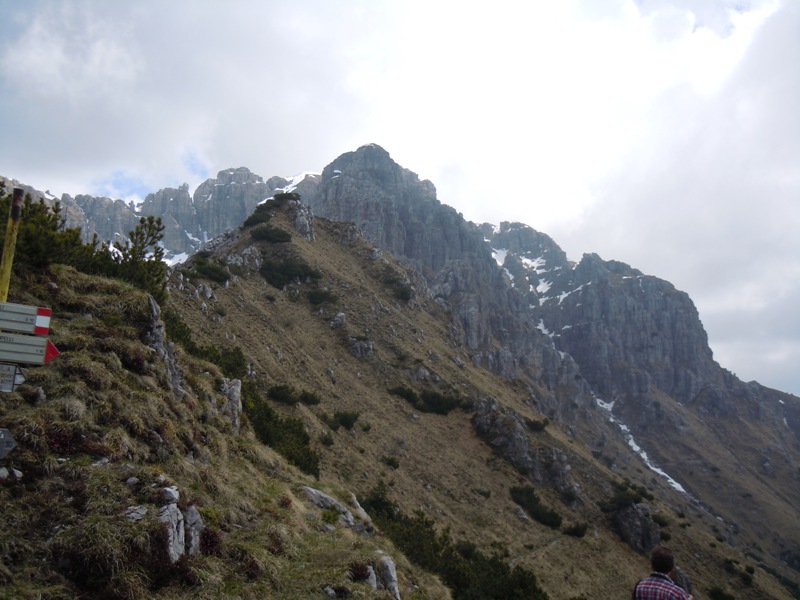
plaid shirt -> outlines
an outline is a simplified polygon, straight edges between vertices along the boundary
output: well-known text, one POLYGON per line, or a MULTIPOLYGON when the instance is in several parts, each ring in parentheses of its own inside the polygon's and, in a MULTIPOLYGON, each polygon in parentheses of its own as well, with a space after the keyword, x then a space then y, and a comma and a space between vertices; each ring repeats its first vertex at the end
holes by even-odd
POLYGON ((634 588, 633 600, 685 600, 689 598, 689 594, 673 582, 667 575, 657 572, 653 572, 650 576, 639 581, 634 588))

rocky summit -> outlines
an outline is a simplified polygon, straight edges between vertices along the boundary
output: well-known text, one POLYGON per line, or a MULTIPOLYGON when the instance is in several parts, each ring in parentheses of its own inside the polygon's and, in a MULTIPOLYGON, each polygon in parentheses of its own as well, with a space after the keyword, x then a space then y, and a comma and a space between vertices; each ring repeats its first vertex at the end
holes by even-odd
POLYGON ((800 598, 800 399, 738 378, 715 362, 698 312, 687 294, 626 264, 588 254, 574 264, 550 237, 522 223, 473 224, 437 200, 435 186, 394 162, 387 151, 373 144, 345 153, 315 175, 263 178, 244 168, 224 170, 191 193, 187 186, 154 192, 138 208, 109 198, 61 197, 68 222, 105 239, 122 240, 144 214, 161 217, 166 255, 185 259, 171 268, 163 303, 123 282, 58 264, 19 273, 8 301, 53 307, 52 338, 62 354, 46 366, 25 368, 25 384, 1 397, 0 424, 19 445, 0 461, 0 498, 7 525, 0 536, 0 579, 12 597, 161 597, 548 598, 568 600, 628 596, 635 581, 647 572, 647 553, 660 542, 674 548, 680 568, 675 577, 699 599, 800 598))

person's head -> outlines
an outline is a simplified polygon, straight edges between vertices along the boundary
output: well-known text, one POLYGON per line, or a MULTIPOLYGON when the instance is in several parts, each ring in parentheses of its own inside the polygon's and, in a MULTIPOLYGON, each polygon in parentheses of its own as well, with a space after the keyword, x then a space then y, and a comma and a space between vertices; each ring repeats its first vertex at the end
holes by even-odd
POLYGON ((658 546, 651 552, 651 566, 653 571, 665 574, 669 574, 674 569, 674 557, 672 551, 668 548, 664 546, 658 546))

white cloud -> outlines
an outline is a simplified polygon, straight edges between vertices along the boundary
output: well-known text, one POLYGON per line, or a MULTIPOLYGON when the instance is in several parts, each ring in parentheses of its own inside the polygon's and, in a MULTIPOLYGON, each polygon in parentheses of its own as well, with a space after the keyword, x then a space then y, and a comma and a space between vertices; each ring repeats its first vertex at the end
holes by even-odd
MULTIPOLYGON (((369 142, 380 143, 402 165, 435 182, 440 199, 476 221, 520 220, 553 236, 574 259, 591 250, 672 281, 696 300, 718 358, 746 379, 793 370, 792 351, 800 336, 785 336, 768 364, 744 353, 751 335, 732 324, 745 313, 751 323, 766 323, 762 340, 776 332, 769 317, 782 297, 793 297, 800 285, 790 264, 797 258, 800 144, 798 73, 789 57, 798 56, 798 4, 771 0, 638 0, 464 3, 451 0, 274 0, 135 2, 6 0, 0 33, 0 161, 4 174, 56 192, 129 194, 202 179, 226 167, 246 166, 264 176, 320 169, 339 154, 369 142), (766 370, 747 374, 750 364, 766 370)), ((792 378, 791 389, 800 394, 800 381, 792 378)))

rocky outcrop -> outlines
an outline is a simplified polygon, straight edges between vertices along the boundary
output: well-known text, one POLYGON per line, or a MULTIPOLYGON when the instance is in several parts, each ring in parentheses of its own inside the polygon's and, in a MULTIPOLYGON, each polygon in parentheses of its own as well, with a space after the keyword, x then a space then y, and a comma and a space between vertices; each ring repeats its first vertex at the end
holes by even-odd
POLYGON ((161 308, 152 296, 148 296, 150 312, 150 326, 144 341, 164 362, 168 388, 172 391, 178 401, 185 395, 184 385, 184 373, 176 360, 174 344, 166 340, 164 321, 161 318, 161 308))
POLYGON ((169 558, 172 563, 176 562, 185 552, 185 539, 184 518, 182 513, 175 503, 170 503, 162 507, 158 512, 159 520, 165 525, 167 542, 167 551, 169 558))
POLYGON ((399 584, 395 564, 392 558, 388 556, 382 556, 378 561, 377 567, 378 589, 384 589, 388 591, 395 600, 400 600, 399 584))
POLYGON ((185 253, 191 253, 197 250, 202 242, 207 241, 207 230, 200 222, 186 183, 177 188, 166 188, 154 193, 148 194, 141 206, 139 212, 144 215, 153 215, 160 216, 164 226, 163 237, 163 245, 174 254, 185 253))
POLYGON ((262 177, 251 172, 247 168, 242 167, 234 169, 227 169, 219 172, 216 179, 209 179, 198 186, 193 195, 193 202, 199 224, 208 240, 229 229, 237 228, 254 210, 257 205, 271 196, 273 191, 262 177))
POLYGON ((493 398, 484 398, 477 401, 474 406, 475 413, 472 422, 478 435, 487 441, 491 447, 522 473, 524 473, 534 482, 548 485, 557 491, 565 498, 578 498, 578 489, 570 476, 571 467, 565 454, 556 448, 549 446, 534 447, 529 439, 528 428, 523 418, 511 409, 501 408, 493 398))
POLYGON ((99 240, 124 242, 129 232, 135 228, 140 218, 132 211, 130 206, 121 200, 116 200, 106 197, 100 197, 78 194, 74 199, 67 195, 62 196, 61 202, 66 206, 71 206, 78 209, 70 212, 71 218, 67 226, 81 228, 82 236, 85 241, 91 241, 93 233, 97 233, 99 240))
POLYGON ((221 392, 227 399, 221 411, 224 417, 231 423, 235 435, 239 435, 241 424, 242 405, 241 394, 242 385, 241 380, 237 379, 231 380, 224 378, 221 388, 221 392))
POLYGON ((495 261, 480 229, 467 221, 453 209, 438 202, 434 185, 395 163, 383 148, 370 144, 340 156, 323 170, 317 191, 304 198, 318 215, 336 221, 352 222, 357 225, 367 240, 416 268, 425 278, 425 293, 452 310, 454 342, 471 350, 473 364, 485 367, 507 378, 515 378, 525 374, 553 389, 560 386, 574 390, 577 395, 589 398, 588 390, 561 367, 562 359, 550 340, 537 329, 529 314, 528 305, 523 295, 511 288, 495 261))
POLYGON ((320 491, 310 487, 305 486, 302 488, 310 502, 324 510, 333 509, 339 513, 339 521, 344 525, 348 527, 354 527, 355 521, 351 512, 347 507, 330 496, 320 491))
POLYGON ((660 528, 652 519, 651 508, 645 504, 633 504, 614 513, 613 522, 615 528, 621 539, 637 552, 644 554, 660 543, 660 528))

